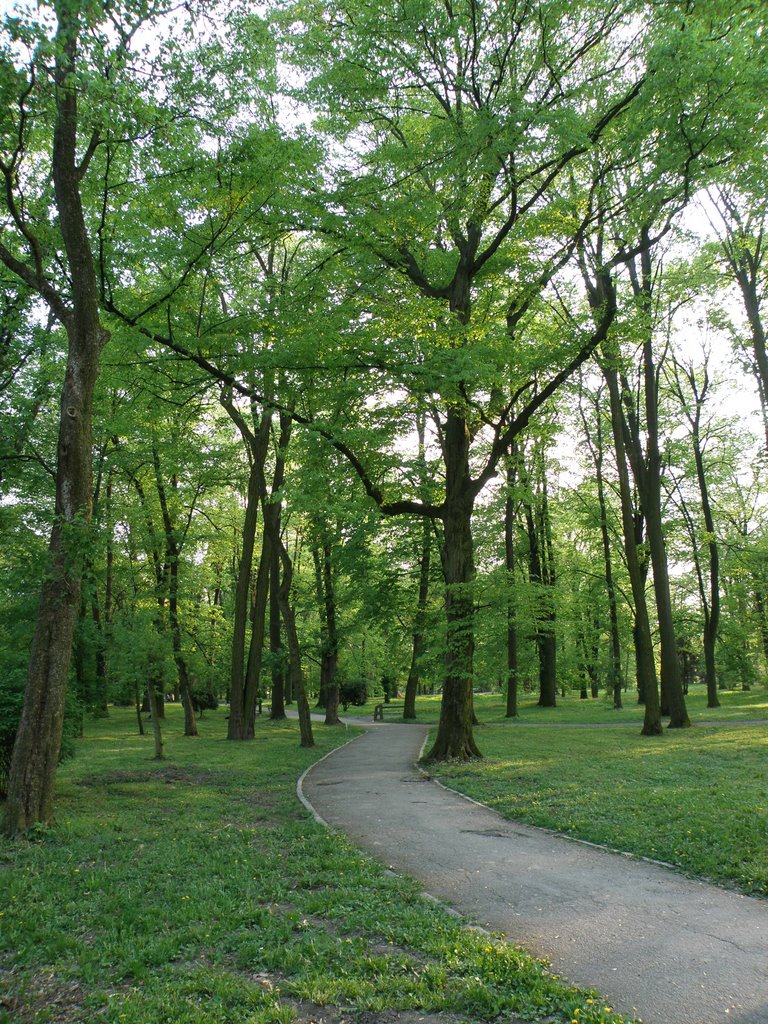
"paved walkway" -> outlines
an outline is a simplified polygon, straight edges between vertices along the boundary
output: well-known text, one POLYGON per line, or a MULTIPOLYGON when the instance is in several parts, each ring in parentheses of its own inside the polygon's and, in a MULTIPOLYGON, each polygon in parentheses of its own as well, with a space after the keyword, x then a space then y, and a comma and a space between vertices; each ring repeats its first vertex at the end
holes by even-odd
POLYGON ((299 793, 329 825, 348 834, 354 842, 386 864, 419 880, 426 890, 461 913, 551 961, 555 970, 579 985, 597 988, 613 1007, 628 1014, 636 1013, 649 1024, 768 1024, 768 903, 684 878, 667 869, 556 836, 506 819, 429 781, 414 767, 427 731, 426 726, 383 723, 370 726, 366 734, 317 763, 300 782, 299 793))

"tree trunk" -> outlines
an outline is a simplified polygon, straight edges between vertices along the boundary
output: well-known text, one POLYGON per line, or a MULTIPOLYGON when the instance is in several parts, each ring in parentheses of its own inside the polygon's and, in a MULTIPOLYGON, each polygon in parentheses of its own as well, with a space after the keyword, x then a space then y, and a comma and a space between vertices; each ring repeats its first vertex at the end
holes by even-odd
POLYGON ((150 717, 153 730, 154 752, 154 760, 160 760, 164 759, 162 734, 159 710, 157 683, 151 672, 146 692, 149 709, 150 717))
POLYGON ((708 484, 698 430, 698 415, 695 422, 696 429, 693 436, 695 461, 703 515, 708 538, 709 564, 709 597, 708 608, 705 604, 705 617, 703 639, 707 693, 707 706, 712 709, 720 706, 718 695, 715 648, 719 631, 720 611, 719 551, 715 530, 715 524, 710 501, 708 484))
POLYGON ((457 410, 450 410, 446 417, 444 442, 446 469, 446 496, 442 513, 444 540, 441 555, 445 584, 445 606, 447 626, 446 666, 439 724, 434 744, 426 756, 426 760, 440 761, 454 759, 464 760, 482 756, 474 740, 472 726, 472 700, 474 633, 474 562, 471 520, 473 501, 469 472, 469 436, 466 420, 457 410))
POLYGON ((299 644, 295 619, 295 612, 290 599, 293 576, 293 564, 281 538, 279 544, 280 556, 283 570, 279 593, 280 606, 284 621, 289 655, 289 668, 292 681, 292 688, 297 701, 300 731, 300 747, 310 748, 315 745, 313 735, 310 710, 303 679, 299 644))
POLYGON ((622 708, 622 689, 621 648, 619 631, 617 599, 613 577, 613 567, 603 472, 604 449, 602 427, 599 408, 596 407, 596 446, 593 455, 595 465, 600 519, 601 538, 605 571, 606 590, 609 608, 610 642, 609 685, 612 692, 614 709, 622 708))
POLYGON ((279 594, 281 569, 279 548, 273 542, 272 549, 270 571, 269 633, 270 643, 272 690, 270 720, 283 720, 287 717, 285 709, 285 671, 281 638, 281 628, 279 594))
POLYGON ((337 678, 338 658, 338 645, 335 596, 333 582, 331 545, 326 538, 326 526, 317 519, 317 532, 321 542, 313 547, 313 560, 315 572, 315 583, 320 619, 321 652, 320 671, 320 684, 317 707, 326 711, 325 724, 330 725, 342 724, 338 714, 339 704, 339 691, 337 678))
POLYGON ((514 444, 506 461, 507 491, 505 502, 504 536, 505 540, 506 596, 506 703, 505 716, 511 718, 518 717, 518 688, 519 682, 515 579, 515 548, 516 504, 512 491, 516 482, 517 466, 517 450, 514 444))
POLYGON ((425 516, 422 521, 422 536, 421 555, 419 561, 419 586, 412 635, 412 645, 410 666, 405 691, 403 719, 414 720, 416 716, 416 696, 418 691, 420 676, 420 663, 425 650, 426 611, 429 589, 429 581, 431 554, 432 522, 425 516))
POLYGON ((635 624, 634 631, 638 677, 638 688, 643 696, 645 710, 642 735, 659 735, 662 731, 658 689, 651 633, 647 609, 644 580, 638 553, 635 534, 636 526, 623 439, 623 421, 617 372, 609 354, 603 366, 603 370, 609 392, 616 464, 619 480, 622 521, 627 565, 635 608, 635 624))
POLYGON ((53 142, 52 171, 56 208, 67 260, 72 299, 71 311, 60 304, 58 314, 66 329, 68 347, 66 372, 61 398, 57 454, 55 519, 48 550, 48 568, 42 586, 31 650, 24 702, 8 776, 8 792, 2 828, 6 834, 14 834, 52 819, 55 777, 61 747, 67 679, 81 592, 81 560, 91 516, 91 449, 93 393, 98 374, 100 351, 107 338, 100 325, 97 281, 79 192, 77 91, 75 87, 79 26, 78 7, 59 0, 55 5, 58 24, 55 49, 56 111, 53 142))
POLYGON ((242 740, 253 738, 253 720, 256 704, 255 693, 248 697, 245 655, 245 642, 249 618, 251 583, 259 504, 271 426, 271 414, 263 412, 256 434, 252 432, 227 392, 223 391, 220 396, 221 404, 238 428, 249 453, 250 464, 241 555, 238 567, 233 618, 233 632, 230 686, 230 710, 227 739, 242 740))
POLYGON ((327 625, 322 563, 319 545, 315 544, 312 549, 317 605, 320 624, 320 674, 318 694, 315 707, 319 710, 325 710, 327 705, 329 671, 327 625))
POLYGON ((255 736, 255 722, 257 702, 260 694, 260 679, 266 631, 266 612, 269 595, 269 588, 272 540, 265 521, 260 559, 253 596, 251 615, 251 634, 243 698, 243 714, 244 738, 251 739, 255 736))
MULTIPOLYGON (((187 667, 183 654, 181 631, 178 608, 178 595, 179 583, 178 576, 181 544, 177 537, 168 502, 157 443, 153 443, 152 451, 156 488, 160 506, 164 537, 164 565, 157 575, 158 594, 157 599, 161 610, 159 621, 162 621, 167 589, 168 615, 174 660, 177 670, 178 686, 184 711, 184 736, 194 737, 198 735, 197 725, 187 667)), ((160 566, 159 553, 154 560, 156 566, 160 566)))
POLYGON ((687 712, 682 687, 669 581, 668 562, 661 511, 661 457, 659 445, 658 400, 658 383, 652 343, 653 271, 649 228, 643 227, 641 231, 642 250, 640 254, 641 272, 639 279, 633 263, 629 264, 631 281, 644 318, 643 369, 645 408, 646 457, 643 461, 639 425, 633 421, 629 450, 631 462, 646 519, 647 537, 650 551, 660 639, 662 705, 668 705, 670 717, 669 728, 683 728, 691 725, 687 712))
POLYGON ((242 538, 242 549, 238 565, 233 618, 232 657, 230 675, 230 707, 227 739, 241 740, 246 738, 244 711, 245 643, 249 614, 249 602, 259 503, 259 478, 257 465, 252 462, 248 480, 245 515, 242 538))
POLYGON ((551 622, 553 611, 549 606, 549 595, 545 591, 545 585, 542 557, 541 537, 537 531, 532 504, 528 500, 525 504, 526 525, 529 542, 529 574, 531 582, 537 585, 539 594, 536 631, 536 641, 539 664, 539 698, 536 704, 541 707, 556 707, 556 666, 554 640, 551 622))

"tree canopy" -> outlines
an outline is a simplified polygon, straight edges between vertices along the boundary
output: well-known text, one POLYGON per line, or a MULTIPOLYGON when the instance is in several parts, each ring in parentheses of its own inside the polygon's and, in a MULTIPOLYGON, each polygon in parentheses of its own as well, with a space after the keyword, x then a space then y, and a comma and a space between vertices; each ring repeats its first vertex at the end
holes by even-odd
MULTIPOLYGON (((311 744, 310 699, 335 723, 340 685, 365 684, 371 694, 405 691, 409 718, 420 687, 442 691, 440 723, 428 757, 439 760, 480 756, 473 732, 473 690, 500 687, 514 716, 518 688, 535 688, 545 708, 564 690, 607 695, 616 707, 631 683, 645 706, 645 734, 688 725, 684 688, 701 675, 715 707, 718 687, 762 680, 768 655, 763 534, 765 431, 747 417, 733 430, 726 410, 707 405, 716 362, 725 387, 750 388, 766 422, 763 256, 766 39, 759 6, 742 0, 666 3, 543 0, 378 4, 360 0, 274 2, 258 12, 243 4, 57 3, 4 16, 1 44, 0 373, 4 424, 0 461, 4 557, 19 585, 3 592, 3 608, 33 606, 29 546, 41 586, 20 727, 8 773, 7 832, 49 819, 67 700, 103 714, 114 700, 147 702, 160 758, 163 698, 182 699, 188 736, 204 703, 230 702, 229 738, 252 738, 259 704, 269 695, 274 715, 296 698, 305 746, 311 744)), ((18 656, 6 626, 0 648, 13 655, 18 708, 18 656)))

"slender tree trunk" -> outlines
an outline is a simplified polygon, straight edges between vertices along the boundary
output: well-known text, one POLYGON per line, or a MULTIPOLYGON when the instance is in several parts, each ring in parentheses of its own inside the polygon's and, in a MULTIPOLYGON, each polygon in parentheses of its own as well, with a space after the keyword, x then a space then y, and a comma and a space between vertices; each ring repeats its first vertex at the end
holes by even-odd
POLYGON ((327 704, 330 673, 330 665, 328 656, 329 646, 326 615, 326 607, 320 546, 316 543, 312 549, 317 605, 320 624, 320 677, 316 708, 325 711, 327 704))
POLYGON ((153 443, 152 452, 156 486, 163 524, 165 555, 165 567, 158 579, 158 601, 160 608, 164 609, 167 584, 168 616, 174 660, 177 669, 178 687, 184 711, 184 735, 190 737, 198 736, 198 732, 189 676, 183 652, 181 629, 178 606, 180 543, 177 537, 168 502, 157 444, 153 443))
POLYGON ((556 577, 549 510, 546 476, 546 468, 543 464, 544 456, 541 452, 541 492, 539 508, 539 525, 541 566, 545 597, 545 610, 541 632, 540 692, 542 697, 542 706, 554 707, 556 702, 557 682, 557 650, 555 596, 556 577))
POLYGON ((766 613, 766 602, 765 595, 761 587, 755 587, 754 592, 754 602, 757 613, 762 649, 764 658, 768 664, 768 616, 766 613))
POLYGON ((529 574, 531 582, 537 586, 539 595, 537 615, 536 638, 539 666, 539 697, 537 704, 541 707, 556 707, 556 664, 551 620, 553 613, 549 606, 550 597, 545 587, 541 540, 536 525, 532 503, 528 500, 525 504, 526 523, 529 542, 529 574))
POLYGON ((613 566, 603 471, 604 449, 602 425, 599 406, 595 404, 595 420, 596 426, 594 447, 584 418, 585 428, 595 467, 604 568, 609 611, 610 641, 609 685, 612 692, 614 709, 622 708, 622 684, 621 651, 616 593, 613 576, 613 566))
POLYGON ((150 678, 148 682, 146 693, 153 732, 154 750, 154 759, 159 760, 164 759, 162 734, 159 709, 157 682, 152 673, 150 673, 150 678))
POLYGON ((426 612, 429 588, 432 524, 425 516, 422 521, 422 538, 421 555, 419 561, 419 585, 412 637, 411 661, 405 691, 403 718, 407 720, 416 719, 416 699, 420 677, 420 665, 425 649, 426 612))
POLYGON ((221 392, 220 402, 238 428, 249 453, 250 469, 247 487, 245 518, 243 528, 242 549, 238 567, 233 616, 233 633, 230 684, 230 709, 227 738, 233 740, 253 739, 253 723, 248 716, 255 715, 256 698, 254 694, 248 701, 246 670, 245 644, 249 618, 251 585, 259 504, 272 417, 264 411, 255 435, 226 392, 221 392))
POLYGON ((616 462, 619 480, 622 521, 627 565, 635 608, 635 626, 634 631, 638 677, 638 687, 643 696, 645 710, 642 735, 659 735, 662 731, 658 687, 650 626, 647 609, 644 580, 635 538, 635 520, 623 439, 623 420, 617 371, 610 363, 610 354, 602 367, 609 392, 616 462))
POLYGON ((629 453, 645 516, 652 568, 660 639, 662 705, 668 704, 670 716, 669 728, 681 728, 690 726, 683 693, 670 590, 666 544, 664 537, 661 504, 661 457, 659 445, 658 400, 658 379, 653 350, 652 328, 653 284, 654 279, 649 228, 643 227, 641 231, 642 251, 640 255, 641 273, 639 279, 633 263, 629 264, 632 285, 644 316, 643 366, 645 409, 646 459, 642 459, 638 423, 633 423, 629 453))
POLYGON ((326 539, 322 551, 323 584, 327 638, 326 712, 325 725, 337 725, 342 723, 338 714, 339 704, 339 690, 337 674, 338 666, 338 642, 335 592, 332 568, 332 552, 330 544, 326 539))
POLYGON ((517 448, 514 444, 506 461, 507 492, 505 502, 504 536, 505 540, 506 596, 506 701, 505 716, 511 719, 518 716, 518 691, 519 681, 517 615, 515 585, 515 536, 517 503, 514 498, 513 491, 517 478, 517 448))
POLYGON ((282 568, 282 577, 279 593, 280 605, 284 620, 289 657, 289 664, 293 690, 297 701, 300 731, 300 747, 310 748, 315 745, 313 735, 310 710, 303 679, 299 644, 294 611, 290 598, 293 576, 293 565, 285 545, 280 538, 279 545, 282 568))
MULTIPOLYGON (((421 524, 422 528, 421 547, 419 562, 419 582, 416 607, 412 632, 411 658, 405 691, 403 716, 404 720, 416 720, 416 701, 421 673, 421 661, 425 648, 426 613, 429 590, 429 581, 431 558, 432 522, 425 516, 421 524)), ((423 407, 418 409, 416 419, 419 468, 422 501, 426 499, 426 493, 428 484, 425 457, 426 417, 423 407)))
POLYGON ((265 522, 261 552, 253 594, 251 613, 251 633, 243 697, 243 710, 244 738, 251 739, 255 736, 255 721, 257 704, 260 693, 260 680, 266 631, 266 612, 269 595, 270 572, 272 541, 265 522))
POLYGON ((283 720, 287 717, 285 709, 285 670, 283 660, 283 651, 281 635, 281 626, 279 598, 280 579, 281 573, 280 552, 278 546, 273 544, 270 571, 270 597, 269 620, 270 651, 272 662, 271 675, 272 679, 271 720, 283 720))
POLYGON ((248 481, 245 516, 242 538, 242 547, 237 572, 233 618, 232 657, 230 675, 230 709, 228 727, 228 739, 238 740, 245 738, 244 711, 245 643, 248 620, 249 602, 259 500, 259 480, 257 468, 252 462, 248 481))
POLYGON ((59 298, 57 314, 66 328, 68 348, 65 378, 61 397, 57 457, 55 519, 48 550, 48 569, 42 586, 31 650, 23 708, 9 771, 8 792, 2 827, 5 834, 15 834, 52 818, 56 770, 61 747, 67 679, 81 592, 81 554, 87 542, 91 513, 92 413, 94 388, 98 376, 100 351, 107 338, 100 324, 98 288, 79 189, 77 91, 75 87, 79 28, 79 7, 57 0, 55 7, 58 24, 55 47, 56 111, 53 142, 52 175, 58 220, 65 247, 72 298, 71 310, 59 298))
POLYGON ((138 682, 135 682, 134 687, 134 700, 137 719, 138 732, 139 736, 144 736, 145 732, 142 716, 142 697, 138 682))

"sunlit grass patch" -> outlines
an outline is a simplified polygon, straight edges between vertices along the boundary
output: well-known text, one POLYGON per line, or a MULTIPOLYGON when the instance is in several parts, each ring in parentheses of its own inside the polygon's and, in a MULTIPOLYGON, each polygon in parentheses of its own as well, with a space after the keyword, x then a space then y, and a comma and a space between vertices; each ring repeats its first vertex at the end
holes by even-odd
POLYGON ((527 730, 495 725, 483 729, 480 742, 487 759, 462 765, 430 766, 430 771, 455 788, 510 817, 670 864, 689 874, 711 879, 757 895, 768 896, 768 732, 765 725, 742 724, 666 732, 662 737, 646 738, 627 730, 559 728, 527 730))
POLYGON ((27 840, 0 845, 0 1023, 5 1024, 91 1024, 288 1024, 325 1018, 329 1024, 371 1024, 371 1015, 386 1014, 388 1024, 477 1021, 572 1020, 620 1022, 620 1015, 589 1015, 599 1001, 549 976, 544 965, 498 939, 479 935, 426 899, 414 883, 390 874, 339 836, 316 826, 295 797, 296 778, 315 758, 347 738, 343 730, 317 728, 318 750, 300 749, 297 723, 259 722, 253 743, 228 743, 222 714, 205 715, 199 739, 183 739, 178 708, 170 707, 165 727, 166 761, 152 761, 152 738, 134 736, 135 718, 117 709, 109 719, 91 723, 74 759, 61 768, 56 826, 35 830, 27 840))

